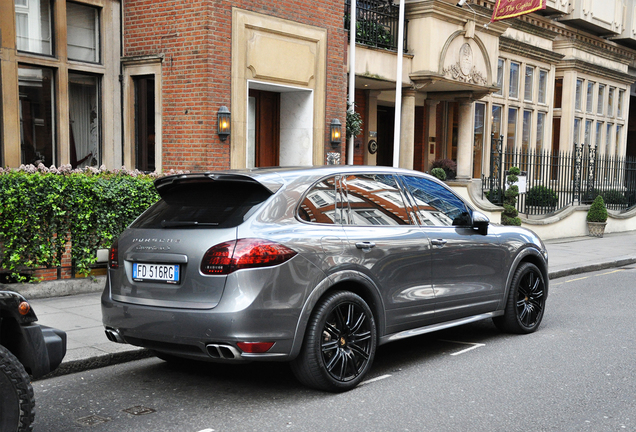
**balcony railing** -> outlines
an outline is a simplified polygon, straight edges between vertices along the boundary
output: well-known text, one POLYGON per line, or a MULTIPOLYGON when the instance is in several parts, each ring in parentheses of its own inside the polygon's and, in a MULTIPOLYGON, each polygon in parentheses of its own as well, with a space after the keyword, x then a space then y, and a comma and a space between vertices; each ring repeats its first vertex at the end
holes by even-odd
MULTIPOLYGON (((399 5, 393 4, 393 0, 357 0, 356 7, 356 42, 364 45, 396 51, 398 44, 399 5)), ((350 18, 351 0, 345 0, 344 25, 346 30, 350 30, 350 18)), ((406 52, 407 31, 408 25, 405 19, 404 28, 404 51, 406 52)))
POLYGON ((518 195, 517 209, 521 214, 532 215, 550 214, 569 206, 591 203, 597 195, 602 195, 608 209, 624 212, 636 206, 636 159, 604 155, 597 155, 595 145, 575 145, 575 152, 542 152, 502 151, 502 140, 493 139, 492 146, 490 176, 482 179, 482 189, 483 197, 496 204, 502 205, 506 173, 510 167, 515 166, 521 170, 526 182, 526 192, 518 195))

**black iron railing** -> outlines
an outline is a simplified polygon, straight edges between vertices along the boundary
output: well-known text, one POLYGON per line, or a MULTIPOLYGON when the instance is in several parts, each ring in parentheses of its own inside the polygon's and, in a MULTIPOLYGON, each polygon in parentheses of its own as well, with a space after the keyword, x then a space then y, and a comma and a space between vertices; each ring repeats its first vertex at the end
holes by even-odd
MULTIPOLYGON (((357 0, 356 7, 356 42, 364 45, 392 50, 397 50, 398 42, 398 33, 399 5, 393 4, 393 0, 357 0)), ((345 30, 350 30, 350 18, 351 0, 345 0, 344 23, 345 30)), ((406 53, 407 28, 409 28, 405 19, 404 28, 404 50, 406 53)))
POLYGON ((482 178, 482 191, 483 197, 498 205, 502 205, 507 170, 514 165, 522 171, 521 184, 525 181, 524 192, 519 194, 517 202, 517 209, 520 213, 528 215, 541 215, 553 213, 568 206, 591 203, 597 195, 602 195, 609 210, 626 211, 636 205, 636 159, 597 154, 595 145, 575 145, 574 152, 564 152, 502 151, 502 140, 492 137, 490 175, 482 178))

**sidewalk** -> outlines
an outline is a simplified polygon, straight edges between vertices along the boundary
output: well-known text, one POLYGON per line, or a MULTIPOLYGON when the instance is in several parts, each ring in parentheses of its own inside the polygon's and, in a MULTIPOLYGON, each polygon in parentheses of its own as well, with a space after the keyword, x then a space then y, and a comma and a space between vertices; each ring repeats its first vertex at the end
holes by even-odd
MULTIPOLYGON (((105 335, 101 320, 100 298, 104 283, 102 278, 95 283, 85 284, 80 291, 85 293, 63 296, 63 292, 73 291, 60 289, 60 283, 51 290, 51 284, 44 283, 29 286, 28 292, 22 293, 28 297, 39 319, 40 324, 58 328, 67 332, 67 353, 62 364, 54 374, 59 375, 105 366, 150 356, 146 350, 129 345, 119 344, 108 341, 105 335), (47 298, 36 298, 45 297, 48 293, 55 296, 47 298)), ((546 241, 549 257, 549 273, 551 279, 581 273, 636 263, 636 231, 627 233, 606 234, 604 238, 584 237, 546 241)), ((9 284, 5 289, 12 289, 9 284)))

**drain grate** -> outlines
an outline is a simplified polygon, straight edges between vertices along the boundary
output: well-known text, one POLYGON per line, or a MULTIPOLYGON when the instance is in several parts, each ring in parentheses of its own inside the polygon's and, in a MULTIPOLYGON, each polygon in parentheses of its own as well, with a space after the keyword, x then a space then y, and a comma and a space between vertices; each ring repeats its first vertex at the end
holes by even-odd
POLYGON ((92 426, 96 425, 110 421, 110 419, 96 415, 88 415, 90 416, 83 417, 75 420, 75 422, 82 426, 92 426))
POLYGON ((141 406, 135 406, 123 410, 121 411, 137 416, 150 414, 156 412, 154 409, 141 406))

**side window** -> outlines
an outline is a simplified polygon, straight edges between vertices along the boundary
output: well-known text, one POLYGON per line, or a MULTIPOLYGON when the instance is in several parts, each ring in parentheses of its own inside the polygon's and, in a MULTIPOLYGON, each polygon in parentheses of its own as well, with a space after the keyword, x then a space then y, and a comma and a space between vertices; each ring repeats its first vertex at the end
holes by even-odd
POLYGON ((313 186, 306 195, 298 209, 298 218, 306 222, 326 224, 338 224, 342 223, 341 219, 342 207, 343 207, 341 194, 337 192, 340 179, 333 176, 320 181, 313 186))
POLYGON ((406 187, 413 197, 416 209, 421 225, 438 226, 465 226, 471 224, 471 218, 469 210, 463 201, 452 192, 442 185, 430 180, 423 178, 411 176, 403 176, 403 180, 406 187))
POLYGON ((395 179, 392 175, 363 174, 343 176, 342 184, 348 204, 348 224, 360 226, 387 225, 410 225, 411 223, 408 209, 395 179))

